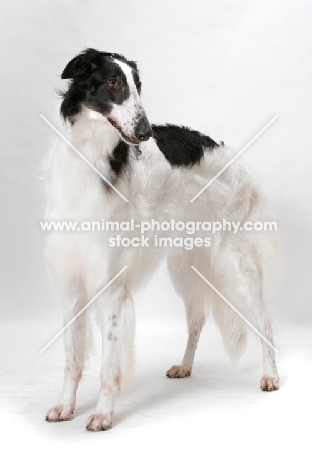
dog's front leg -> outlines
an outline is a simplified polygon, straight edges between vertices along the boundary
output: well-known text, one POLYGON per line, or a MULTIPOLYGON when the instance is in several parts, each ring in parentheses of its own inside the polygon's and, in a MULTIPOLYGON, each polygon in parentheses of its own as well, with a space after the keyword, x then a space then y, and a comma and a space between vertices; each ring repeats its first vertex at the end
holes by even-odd
POLYGON ((102 311, 101 315, 102 347, 101 388, 95 412, 88 419, 86 425, 87 430, 94 431, 104 431, 111 428, 114 409, 115 398, 118 391, 127 388, 132 380, 134 364, 133 341, 134 343, 134 327, 135 323, 131 296, 124 287, 113 290, 110 296, 103 296, 100 301, 102 311))
MULTIPOLYGON (((84 362, 88 351, 91 340, 89 318, 87 312, 85 312, 75 319, 74 322, 64 331, 66 359, 64 374, 64 379, 62 395, 59 404, 49 409, 46 415, 46 420, 50 422, 61 421, 67 421, 71 419, 76 403, 76 393, 80 379, 81 379, 84 362)), ((68 294, 68 298, 64 305, 64 311, 65 325, 75 317, 85 304, 85 297, 79 297, 79 293, 72 295, 68 294)), ((79 283, 76 287, 82 289, 79 283)))

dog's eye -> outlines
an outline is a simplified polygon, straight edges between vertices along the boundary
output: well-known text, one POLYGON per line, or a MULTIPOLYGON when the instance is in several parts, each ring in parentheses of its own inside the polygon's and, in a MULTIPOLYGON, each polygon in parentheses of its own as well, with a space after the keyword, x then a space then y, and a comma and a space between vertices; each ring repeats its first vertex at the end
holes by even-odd
POLYGON ((112 78, 112 79, 107 80, 107 86, 111 89, 117 90, 116 89, 118 88, 119 84, 117 80, 112 78))
POLYGON ((138 82, 136 85, 138 93, 141 93, 142 86, 141 82, 138 82))

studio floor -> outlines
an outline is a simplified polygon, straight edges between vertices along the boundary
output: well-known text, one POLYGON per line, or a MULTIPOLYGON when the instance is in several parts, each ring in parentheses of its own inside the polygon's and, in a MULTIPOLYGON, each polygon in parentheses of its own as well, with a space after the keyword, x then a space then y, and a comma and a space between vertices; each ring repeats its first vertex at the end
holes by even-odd
POLYGON ((136 348, 137 364, 136 378, 131 392, 117 399, 113 428, 108 432, 92 433, 85 431, 85 421, 94 408, 99 387, 100 355, 95 349, 78 391, 76 408, 72 422, 48 423, 44 420, 46 410, 58 401, 62 383, 64 357, 61 337, 40 356, 38 351, 61 327, 61 317, 50 316, 30 321, 5 323, 1 330, 1 448, 1 458, 8 461, 6 466, 17 466, 21 463, 34 467, 41 466, 95 465, 132 466, 141 467, 190 465, 221 467, 226 466, 255 467, 272 466, 279 467, 312 467, 310 447, 312 356, 311 330, 279 323, 275 324, 275 344, 279 351, 277 358, 281 384, 278 392, 260 392, 259 385, 262 370, 260 342, 250 333, 246 352, 237 365, 231 363, 223 349, 220 335, 212 320, 208 320, 200 341, 192 377, 183 379, 167 379, 164 372, 173 364, 179 363, 183 353, 186 334, 184 322, 169 319, 167 323, 150 323, 150 317, 138 316, 136 348))

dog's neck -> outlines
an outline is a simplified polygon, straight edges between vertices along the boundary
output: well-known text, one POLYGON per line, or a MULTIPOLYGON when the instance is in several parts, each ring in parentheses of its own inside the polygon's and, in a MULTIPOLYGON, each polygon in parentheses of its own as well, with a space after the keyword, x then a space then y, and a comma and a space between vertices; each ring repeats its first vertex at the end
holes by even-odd
MULTIPOLYGON (((116 185, 121 177, 127 169, 129 162, 129 147, 120 137, 117 131, 107 120, 98 113, 87 108, 83 107, 80 113, 77 115, 73 124, 69 130, 69 140, 85 159, 87 159, 104 178, 103 181, 108 180, 111 184, 116 185)), ((96 177, 100 177, 95 170, 96 177)))
POLYGON ((105 160, 111 155, 120 141, 120 136, 114 127, 108 122, 106 118, 101 116, 98 112, 93 111, 83 106, 80 113, 76 116, 75 121, 70 130, 70 139, 72 143, 80 152, 86 156, 91 163, 97 165, 97 162, 105 160), (85 151, 88 154, 84 154, 85 151))

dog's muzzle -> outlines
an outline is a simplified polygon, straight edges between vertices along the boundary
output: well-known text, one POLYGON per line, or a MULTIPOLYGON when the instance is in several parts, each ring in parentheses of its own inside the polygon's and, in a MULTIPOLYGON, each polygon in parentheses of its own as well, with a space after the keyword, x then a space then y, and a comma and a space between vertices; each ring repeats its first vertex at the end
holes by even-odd
POLYGON ((144 114, 139 120, 135 128, 135 132, 134 132, 137 139, 141 141, 147 141, 152 135, 152 130, 148 120, 146 116, 144 114))

